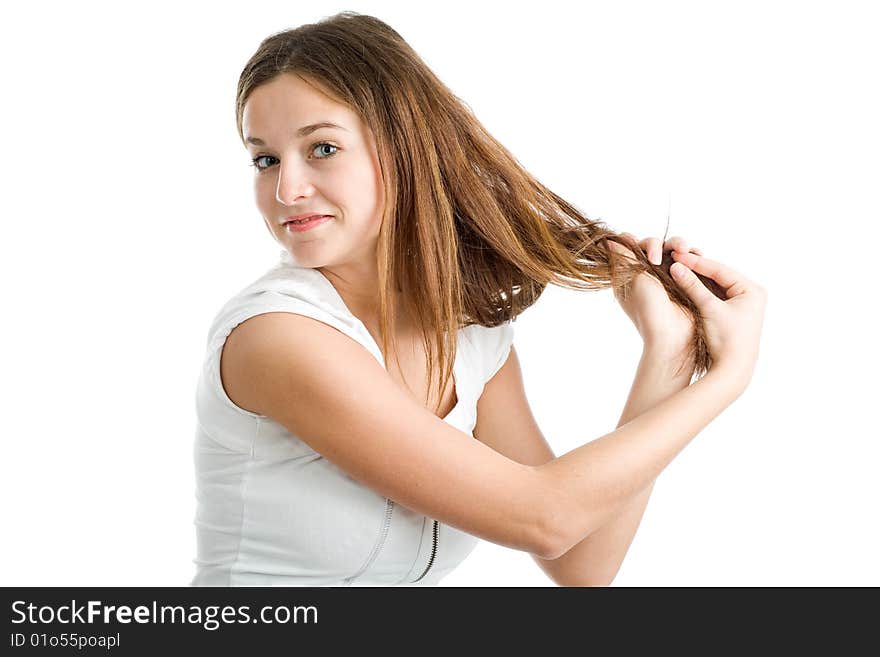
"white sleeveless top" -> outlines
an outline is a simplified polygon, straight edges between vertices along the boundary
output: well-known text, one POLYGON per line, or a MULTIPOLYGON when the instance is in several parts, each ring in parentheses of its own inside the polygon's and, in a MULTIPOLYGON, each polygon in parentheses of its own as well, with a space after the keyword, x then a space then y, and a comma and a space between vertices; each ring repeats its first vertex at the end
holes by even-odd
MULTIPOLYGON (((289 312, 309 316, 342 331, 367 349, 384 366, 381 350, 362 322, 351 313, 331 283, 318 270, 297 266, 285 249, 278 264, 230 299, 216 315, 208 334, 206 355, 196 390, 197 423, 194 448, 197 507, 195 521, 197 543, 196 572, 190 586, 408 586, 435 585, 465 559, 478 542, 478 538, 402 506, 358 482, 273 419, 237 407, 223 392, 218 361, 226 338, 237 325, 253 316, 269 312, 289 312)), ((513 339, 512 321, 490 329, 476 324, 459 330, 453 370, 458 403, 443 420, 471 436, 476 422, 476 406, 484 386, 505 362, 513 339)))

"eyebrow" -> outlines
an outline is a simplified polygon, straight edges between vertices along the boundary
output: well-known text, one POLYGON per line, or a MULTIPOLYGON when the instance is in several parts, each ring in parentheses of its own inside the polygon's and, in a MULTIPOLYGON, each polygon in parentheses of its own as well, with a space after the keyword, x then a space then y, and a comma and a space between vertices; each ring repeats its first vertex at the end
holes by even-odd
MULTIPOLYGON (((335 128, 347 131, 347 129, 341 126, 328 121, 323 121, 305 126, 298 129, 296 133, 298 137, 304 137, 321 128, 335 128)), ((265 142, 261 139, 257 137, 249 137, 245 140, 249 143, 259 146, 266 146, 265 142)))

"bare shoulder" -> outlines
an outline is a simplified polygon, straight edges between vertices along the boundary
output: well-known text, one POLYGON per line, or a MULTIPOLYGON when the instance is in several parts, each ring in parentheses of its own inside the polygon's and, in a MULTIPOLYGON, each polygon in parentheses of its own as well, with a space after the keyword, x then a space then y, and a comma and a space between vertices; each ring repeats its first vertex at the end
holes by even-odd
MULTIPOLYGON (((235 327, 225 341, 220 358, 220 371, 222 384, 229 398, 238 406, 251 412, 267 415, 265 405, 266 400, 258 394, 263 373, 253 365, 261 360, 272 360, 272 352, 295 341, 307 342, 318 354, 329 354, 333 342, 331 335, 340 332, 329 325, 305 316, 284 312, 270 312, 251 317, 235 327)), ((320 376, 320 372, 315 372, 315 376, 320 376)))
POLYGON ((398 388, 375 357, 355 339, 316 319, 287 312, 273 312, 252 317, 235 328, 227 339, 221 358, 221 377, 228 396, 243 409, 269 416, 361 483, 408 508, 482 538, 517 549, 546 554, 553 549, 543 524, 540 482, 534 470, 499 453, 431 413, 398 388))

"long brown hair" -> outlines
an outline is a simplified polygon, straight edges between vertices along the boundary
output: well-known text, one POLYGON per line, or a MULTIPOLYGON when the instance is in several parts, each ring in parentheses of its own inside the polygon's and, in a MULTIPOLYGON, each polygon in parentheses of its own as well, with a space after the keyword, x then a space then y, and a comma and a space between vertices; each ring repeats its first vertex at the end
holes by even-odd
POLYGON ((712 365, 699 310, 663 267, 651 264, 640 248, 633 251, 635 260, 626 259, 608 245, 613 241, 631 249, 626 240, 601 221, 593 220, 531 176, 442 82, 394 29, 375 17, 346 11, 310 24, 273 34, 263 40, 240 74, 236 99, 237 129, 243 144, 242 117, 245 103, 255 88, 283 73, 295 73, 356 112, 375 135, 386 200, 377 248, 380 283, 380 329, 387 368, 389 317, 395 317, 394 290, 402 290, 422 336, 427 356, 428 381, 434 381, 434 344, 439 345, 440 378, 438 396, 446 387, 455 357, 455 340, 446 340, 466 325, 496 326, 513 319, 538 300, 548 283, 579 290, 611 288, 622 295, 633 278, 646 270, 660 281, 672 301, 688 310, 695 323, 695 337, 678 371, 691 361, 696 375, 703 376, 712 365))

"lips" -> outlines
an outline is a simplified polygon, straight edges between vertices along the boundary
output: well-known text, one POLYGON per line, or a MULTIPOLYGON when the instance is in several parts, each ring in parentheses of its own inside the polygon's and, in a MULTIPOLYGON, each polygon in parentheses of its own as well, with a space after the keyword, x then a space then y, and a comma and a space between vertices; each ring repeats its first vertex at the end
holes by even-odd
POLYGON ((290 223, 299 224, 303 224, 311 220, 322 217, 328 217, 332 215, 316 213, 310 213, 287 217, 282 225, 286 225, 290 223))
POLYGON ((335 217, 332 215, 311 215, 300 222, 294 221, 289 221, 284 224, 284 230, 293 233, 303 233, 312 230, 329 223, 335 217))

